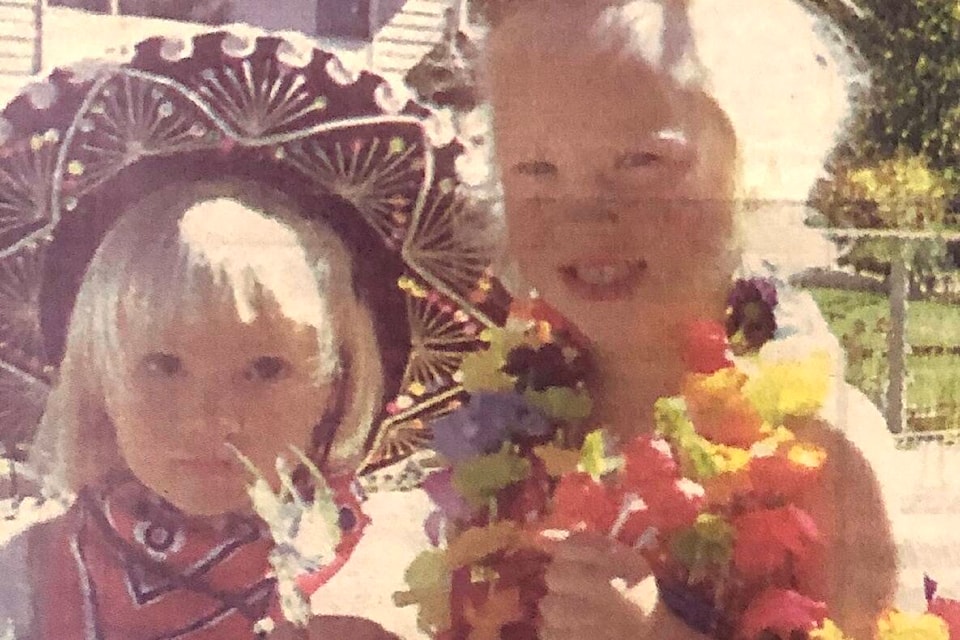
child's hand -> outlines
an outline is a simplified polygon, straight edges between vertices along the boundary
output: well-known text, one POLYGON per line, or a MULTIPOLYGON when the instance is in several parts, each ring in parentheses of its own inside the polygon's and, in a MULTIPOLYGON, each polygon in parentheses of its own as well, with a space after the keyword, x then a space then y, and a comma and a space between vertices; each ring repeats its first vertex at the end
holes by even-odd
POLYGON ((546 575, 548 593, 540 603, 542 640, 614 640, 641 638, 650 634, 650 614, 656 608, 657 596, 648 565, 640 553, 605 537, 587 534, 573 534, 565 540, 545 543, 543 548, 553 556, 546 575))

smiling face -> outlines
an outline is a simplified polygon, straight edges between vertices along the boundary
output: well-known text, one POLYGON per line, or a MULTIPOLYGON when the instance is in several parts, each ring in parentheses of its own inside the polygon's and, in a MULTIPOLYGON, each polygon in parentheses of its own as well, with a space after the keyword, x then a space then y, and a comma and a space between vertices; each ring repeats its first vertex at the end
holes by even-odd
POLYGON ((705 316, 722 317, 724 290, 731 274, 735 145, 732 132, 718 107, 701 93, 680 89, 665 76, 632 55, 601 52, 584 33, 583 17, 559 11, 550 13, 519 13, 497 28, 491 38, 489 84, 494 110, 496 150, 504 187, 510 252, 526 281, 600 345, 624 345, 657 350, 677 334, 678 323, 705 316))
POLYGON ((220 304, 192 322, 178 323, 147 334, 131 330, 125 349, 122 379, 106 389, 106 411, 115 429, 118 448, 129 470, 147 487, 189 515, 210 516, 249 508, 246 489, 251 479, 228 445, 236 447, 267 475, 275 479, 274 467, 278 455, 290 456, 289 445, 309 452, 314 428, 322 419, 332 398, 332 384, 319 380, 317 331, 287 319, 271 304, 250 323, 241 322, 231 304, 220 304))

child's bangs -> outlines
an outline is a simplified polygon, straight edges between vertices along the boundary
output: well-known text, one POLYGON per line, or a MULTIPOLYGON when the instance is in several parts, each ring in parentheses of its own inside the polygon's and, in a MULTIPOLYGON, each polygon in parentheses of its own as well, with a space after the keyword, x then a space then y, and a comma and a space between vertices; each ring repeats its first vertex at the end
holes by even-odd
POLYGON ((147 246, 128 266, 121 291, 118 310, 126 341, 157 335, 177 326, 200 323, 212 314, 225 312, 235 315, 239 322, 251 324, 269 310, 297 324, 314 328, 318 334, 321 362, 336 363, 336 357, 329 296, 330 261, 338 256, 324 256, 318 261, 312 259, 295 231, 281 221, 252 210, 234 200, 216 200, 196 204, 178 221, 176 239, 147 246))

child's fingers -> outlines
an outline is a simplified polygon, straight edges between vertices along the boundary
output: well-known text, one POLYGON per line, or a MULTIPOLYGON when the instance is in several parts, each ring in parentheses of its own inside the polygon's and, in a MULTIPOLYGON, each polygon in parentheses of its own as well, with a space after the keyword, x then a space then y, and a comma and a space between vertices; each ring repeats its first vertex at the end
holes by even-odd
POLYGON ((539 637, 543 640, 621 640, 635 636, 633 625, 624 626, 620 620, 622 614, 615 610, 608 595, 604 592, 587 593, 586 596, 549 594, 542 599, 540 605, 541 623, 539 629, 539 637))
POLYGON ((604 627, 605 614, 602 605, 596 597, 588 598, 572 595, 549 594, 540 601, 541 624, 539 630, 539 636, 543 640, 561 639, 565 640, 586 639, 598 640, 605 638, 604 627))
POLYGON ((558 561, 554 560, 548 568, 545 575, 546 586, 551 593, 562 595, 573 595, 591 591, 606 584, 602 578, 598 579, 597 573, 580 564, 558 561))
POLYGON ((542 547, 551 555, 555 565, 578 565, 580 570, 586 573, 596 573, 610 578, 619 577, 635 582, 649 575, 650 569, 643 555, 638 551, 610 539, 599 536, 584 534, 575 534, 562 541, 551 541, 542 547))
POLYGON ((539 606, 540 612, 543 620, 548 621, 553 625, 569 628, 580 626, 584 619, 583 613, 592 609, 592 598, 586 597, 579 594, 570 594, 550 593, 541 599, 539 606))

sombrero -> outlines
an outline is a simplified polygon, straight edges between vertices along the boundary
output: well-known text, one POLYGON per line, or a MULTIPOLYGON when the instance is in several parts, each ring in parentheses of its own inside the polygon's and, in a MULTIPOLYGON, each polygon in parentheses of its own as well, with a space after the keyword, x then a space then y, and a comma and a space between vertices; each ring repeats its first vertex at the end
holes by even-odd
POLYGON ((66 324, 84 266, 124 202, 129 203, 174 177, 230 173, 259 178, 309 203, 310 197, 337 197, 350 203, 375 241, 363 246, 357 259, 368 265, 394 265, 382 273, 402 301, 399 307, 380 309, 378 333, 383 345, 389 392, 369 442, 363 471, 372 471, 403 459, 429 443, 428 419, 447 410, 462 392, 457 373, 463 355, 482 347, 480 332, 505 320, 506 303, 494 299, 486 251, 453 228, 458 216, 469 204, 458 184, 455 163, 463 148, 442 130, 440 119, 422 106, 402 98, 385 80, 368 72, 352 73, 334 53, 272 36, 245 36, 225 31, 198 36, 186 42, 157 38, 141 42, 130 62, 58 70, 8 104, 0 121, 0 437, 10 457, 27 451, 61 355, 66 324))

